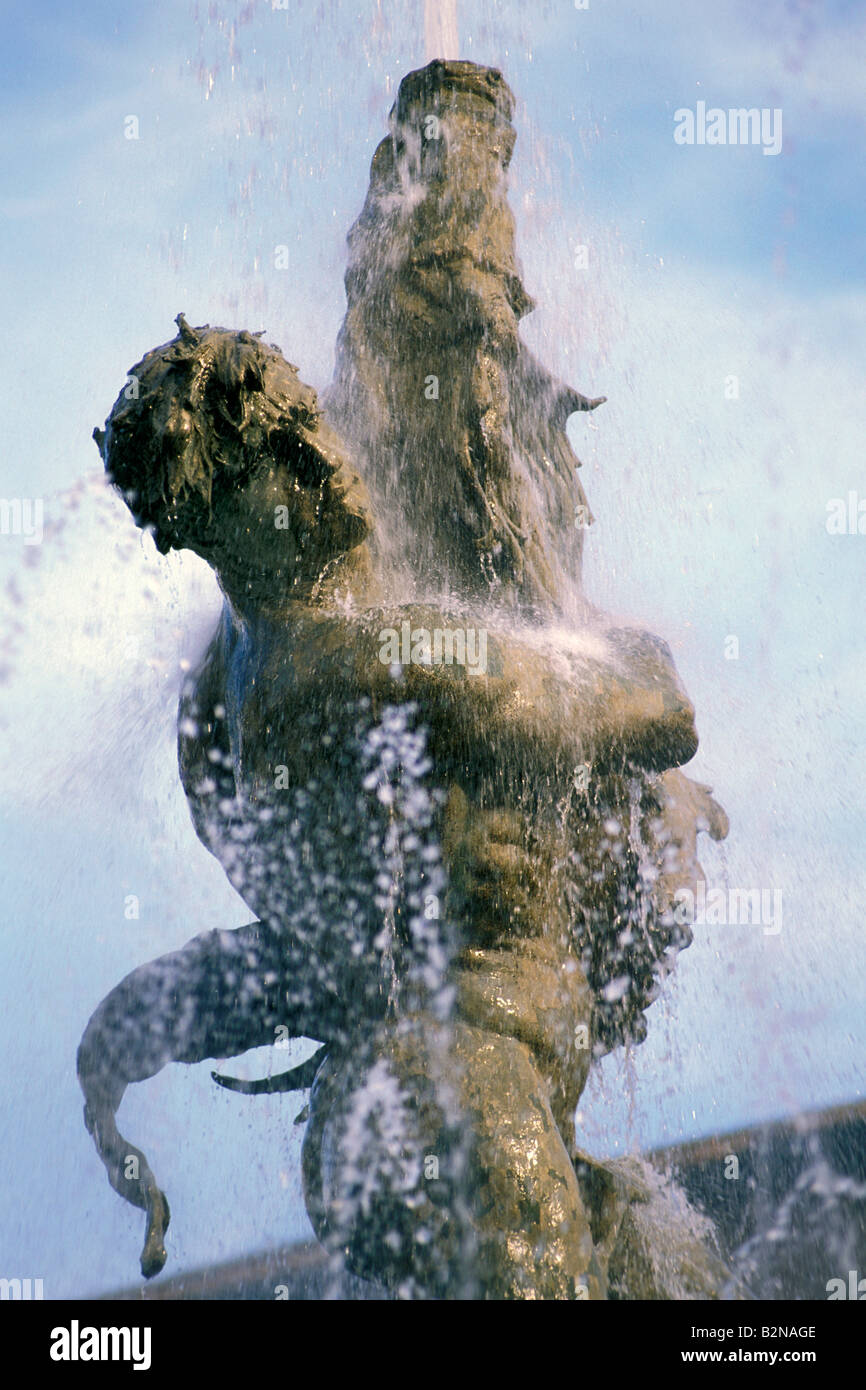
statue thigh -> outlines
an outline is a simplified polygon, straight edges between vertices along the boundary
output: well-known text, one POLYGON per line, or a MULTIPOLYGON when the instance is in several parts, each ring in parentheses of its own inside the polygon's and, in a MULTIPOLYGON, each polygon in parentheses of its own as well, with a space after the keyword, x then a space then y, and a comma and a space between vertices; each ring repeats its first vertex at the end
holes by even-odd
POLYGON ((348 1054, 332 1055, 323 1063, 313 1088, 309 1123, 303 1150, 305 1198, 315 1230, 323 1243, 355 1273, 382 1283, 405 1297, 513 1299, 574 1299, 600 1297, 589 1225, 572 1162, 551 1108, 549 1088, 527 1044, 459 1020, 443 1026, 422 1014, 380 1026, 348 1054))

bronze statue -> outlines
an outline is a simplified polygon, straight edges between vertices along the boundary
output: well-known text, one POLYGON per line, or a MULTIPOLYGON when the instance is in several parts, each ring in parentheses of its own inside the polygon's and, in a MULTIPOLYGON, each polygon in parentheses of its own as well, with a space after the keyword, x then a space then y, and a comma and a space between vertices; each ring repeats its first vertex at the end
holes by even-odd
POLYGON ((350 236, 347 313, 325 410, 279 351, 254 334, 187 325, 133 368, 138 396, 122 392, 97 440, 110 477, 160 550, 189 547, 212 564, 226 600, 217 634, 180 703, 178 761, 196 830, 258 919, 239 931, 209 933, 131 973, 96 1009, 78 1051, 86 1119, 116 1191, 148 1212, 142 1273, 162 1269, 168 1206, 143 1155, 118 1133, 114 1117, 125 1087, 171 1062, 233 1056, 287 1034, 321 1042, 312 1060, 267 1083, 221 1082, 245 1091, 312 1088, 303 1157, 306 1205, 320 1240, 353 1270, 407 1297, 564 1298, 715 1296, 726 1273, 705 1244, 683 1236, 676 1292, 641 1214, 653 1197, 635 1165, 595 1163, 579 1150, 572 1119, 593 1057, 645 1034, 644 1012, 690 932, 673 917, 675 890, 696 884, 698 830, 723 837, 727 820, 707 790, 677 771, 697 750, 693 712, 663 641, 602 616, 579 594, 583 525, 590 517, 564 426, 569 414, 601 405, 555 381, 520 342, 517 323, 532 305, 519 278, 504 180, 514 141, 511 93, 496 70, 441 61, 403 79, 388 136, 374 156, 367 204, 350 236))

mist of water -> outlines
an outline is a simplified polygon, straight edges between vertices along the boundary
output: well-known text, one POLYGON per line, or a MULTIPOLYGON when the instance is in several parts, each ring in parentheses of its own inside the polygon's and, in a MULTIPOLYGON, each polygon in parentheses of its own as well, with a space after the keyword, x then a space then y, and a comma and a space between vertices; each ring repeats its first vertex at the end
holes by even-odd
MULTIPOLYGON (((709 929, 683 956, 650 1018, 649 1037, 627 1065, 609 1058, 581 1104, 584 1132, 601 1153, 851 1095, 858 1079, 833 1041, 857 1024, 849 1008, 857 884, 850 854, 833 839, 833 820, 856 823, 853 790, 807 804, 796 770, 808 729, 819 761, 842 770, 852 745, 858 673, 839 636, 840 695, 801 687, 803 633, 819 626, 822 612, 783 601, 788 527, 817 592, 820 563, 801 548, 810 504, 824 505, 809 472, 815 444, 805 418, 779 444, 778 420, 790 420, 792 398, 854 403, 857 385, 842 352, 816 360, 771 292, 753 321, 735 287, 682 278, 674 287, 663 268, 629 249, 630 236, 605 225, 605 160, 617 161, 615 140, 589 118, 580 123, 582 204, 567 193, 557 138, 545 132, 544 100, 534 92, 524 109, 512 180, 526 279, 539 305, 524 331, 554 371, 610 396, 606 418, 571 426, 597 522, 588 554, 587 583, 594 600, 662 630, 672 641, 701 718, 700 774, 713 782, 735 821, 727 865, 710 845, 705 866, 713 882, 783 882, 793 907, 780 952, 742 928, 709 929), (759 407, 744 424, 709 390, 736 346, 745 353, 759 407), (720 666, 717 649, 729 627, 748 635, 755 658, 750 669, 720 666), (574 277, 574 247, 591 244, 598 273, 574 277), (834 921, 829 949, 818 924, 827 919, 824 883, 833 885, 834 921), (800 862, 808 834, 822 872, 807 873, 800 862), (735 1043, 713 1040, 733 1017, 741 1030, 735 1043), (805 980, 825 982, 814 1007, 806 999, 805 980), (742 758, 743 744, 760 750, 757 774, 742 758), (772 481, 783 457, 790 481, 783 493, 772 481), (776 815, 783 805, 795 819, 785 828, 776 815), (767 694, 793 690, 790 703, 767 694)), ((12 1051, 20 1075, 63 1099, 60 1123, 49 1130, 76 1157, 76 1189, 98 1189, 84 1214, 69 1212, 61 1246, 48 1215, 5 1216, 13 1248, 68 1250, 70 1233, 93 1221, 87 1257, 69 1271, 67 1289, 126 1282, 128 1263, 115 1257, 119 1233, 128 1251, 135 1219, 91 1215, 109 1194, 87 1148, 69 1063, 87 1011, 124 970, 206 927, 236 925, 249 915, 193 838, 175 783, 173 724, 179 685, 203 648, 219 600, 209 574, 192 558, 161 559, 135 536, 121 505, 98 484, 50 498, 49 515, 65 521, 68 545, 50 529, 38 559, 25 551, 9 564, 6 727, 22 756, 3 775, 22 828, 7 852, 42 879, 18 888, 16 918, 28 927, 7 981, 22 1001, 30 979, 65 974, 79 1003, 68 1019, 59 995, 43 1006, 43 1048, 19 1006, 12 1051), (129 893, 142 900, 138 922, 122 916, 129 893)), ((335 55, 373 73, 357 101, 336 78, 311 89, 302 69, 320 63, 321 45, 308 43, 289 75, 263 54, 263 34, 216 6, 180 35, 178 66, 186 73, 198 42, 200 91, 220 130, 178 157, 179 183, 193 186, 207 157, 219 172, 213 224, 196 223, 191 192, 181 191, 189 216, 170 220, 149 265, 158 315, 142 302, 128 349, 104 345, 76 459, 90 460, 89 426, 100 422, 130 360, 169 332, 174 311, 243 327, 263 327, 324 386, 339 317, 343 235, 363 197, 367 160, 402 72, 425 57, 419 38, 375 18, 360 33, 323 4, 314 13, 334 33, 335 55), (262 274, 275 242, 291 242, 293 282, 262 274), (331 193, 344 177, 353 185, 337 234, 328 241, 331 193), (310 90, 333 116, 326 137, 309 117, 310 90), (347 133, 361 120, 365 137, 349 146, 347 133)), ((188 1083, 165 1078, 132 1105, 142 1132, 155 1134, 163 1171, 187 1210, 176 1258, 186 1265, 272 1240, 274 1228, 308 1231, 279 1102, 264 1100, 254 1119, 243 1101, 207 1090, 200 1125, 187 1122, 188 1083), (234 1193, 238 1230, 207 1241, 209 1198, 199 1190, 205 1163, 210 1184, 234 1193)), ((497 38, 492 6, 460 13, 475 58, 500 63, 513 84, 506 48, 523 73, 541 21, 526 13, 497 38)), ((427 56, 457 56, 456 6, 427 3, 424 36, 427 56)), ((42 1191, 51 1187, 44 1140, 21 1101, 15 1114, 42 1191)), ((818 1153, 810 1170, 831 1207, 844 1178, 827 1176, 818 1153)), ((765 1215, 765 1237, 785 1230, 784 1201, 765 1215)), ((843 455, 847 446, 827 419, 825 453, 843 455)))

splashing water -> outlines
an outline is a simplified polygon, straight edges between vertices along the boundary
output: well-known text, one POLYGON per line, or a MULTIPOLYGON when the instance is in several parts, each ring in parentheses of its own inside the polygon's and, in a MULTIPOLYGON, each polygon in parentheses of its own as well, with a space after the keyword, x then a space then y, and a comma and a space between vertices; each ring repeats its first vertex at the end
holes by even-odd
MULTIPOLYGON (((95 526, 88 542, 79 532, 70 566, 63 569, 59 535, 46 533, 45 559, 59 572, 66 602, 38 598, 39 580, 30 555, 23 557, 28 564, 12 577, 8 608, 10 634, 18 644, 9 668, 9 722, 21 741, 33 727, 33 751, 12 789, 24 814, 47 820, 68 811, 69 804, 83 805, 82 818, 94 820, 141 798, 147 805, 137 826, 123 820, 126 836, 158 847, 143 902, 153 903, 133 941, 130 922, 115 928, 112 905, 101 914, 86 891, 76 898, 74 873, 56 885, 55 897, 61 906, 50 905, 46 911, 46 955, 54 962, 81 962, 77 993, 92 1003, 98 995, 95 978, 106 987, 116 975, 116 946, 132 966, 158 946, 168 947, 173 929, 179 943, 210 914, 223 926, 221 915, 229 904, 240 919, 246 913, 227 891, 221 900, 216 879, 196 860, 203 887, 182 892, 186 872, 170 866, 182 838, 185 810, 174 799, 170 816, 161 813, 170 800, 172 719, 176 687, 184 679, 180 662, 192 663, 201 647, 217 599, 210 580, 196 564, 158 561, 148 541, 143 551, 126 522, 118 528, 116 505, 87 493, 85 504, 107 509, 104 521, 95 526), (28 711, 29 691, 38 684, 39 652, 64 652, 64 678, 69 684, 68 699, 36 700, 28 711), (100 585, 91 556, 105 553, 106 540, 123 529, 125 561, 112 562, 109 581, 100 585), (82 924, 93 920, 102 943, 89 954, 81 947, 82 924), (160 877, 170 887, 161 910, 154 884, 160 877), (76 920, 73 927, 56 922, 65 902, 76 920), (183 895, 183 912, 167 902, 174 892, 183 895), (35 633, 32 644, 24 641, 24 622, 35 633), (128 584, 119 578, 124 568, 130 572, 128 584), (150 586, 152 596, 141 601, 146 586, 150 586), (115 614, 131 615, 117 625, 115 614)), ((609 529, 597 541, 592 577, 599 593, 613 593, 631 569, 638 577, 649 567, 648 594, 665 593, 662 566, 653 559, 653 528, 644 523, 667 505, 658 492, 665 491, 684 514, 692 503, 693 459, 681 460, 689 451, 667 433, 667 418, 651 401, 664 399, 664 377, 653 375, 652 360, 669 360, 665 376, 689 383, 682 395, 693 395, 690 363, 677 354, 677 340, 698 345, 702 327, 713 321, 711 312, 677 332, 678 316, 651 322, 657 303, 665 299, 657 279, 651 283, 652 296, 643 308, 637 303, 639 278, 635 269, 622 259, 614 238, 599 228, 594 237, 589 198, 578 219, 571 208, 566 215, 555 194, 550 149, 525 113, 531 140, 524 140, 525 160, 518 145, 518 217, 527 232, 547 228, 548 234, 523 237, 533 273, 527 278, 539 299, 544 327, 528 326, 545 348, 548 360, 559 360, 564 352, 598 363, 599 387, 613 393, 612 381, 619 387, 618 416, 605 424, 603 466, 595 469, 593 501, 606 486, 605 468, 632 501, 632 512, 623 506, 597 507, 601 524, 609 529), (598 274, 571 292, 568 276, 573 242, 590 242, 598 251, 598 274), (628 296, 632 301, 630 328, 636 360, 624 362, 616 303, 628 296), (609 559, 599 562, 602 546, 608 546, 609 559), (659 470, 662 462, 672 470, 666 475, 659 470), (629 558, 614 560, 612 551, 629 558), (575 311, 580 296, 581 314, 575 311)), ((291 325, 284 338, 290 356, 299 338, 305 353, 320 354, 315 366, 323 382, 328 376, 327 355, 341 308, 338 291, 321 312, 301 302, 289 308, 284 283, 261 274, 273 252, 270 242, 287 237, 292 244, 295 278, 339 284, 340 265, 338 255, 315 262, 294 246, 295 225, 285 232, 279 218, 265 215, 269 192, 304 189, 304 180, 321 179, 333 167, 340 141, 329 136, 327 146, 313 130, 309 153, 293 142, 302 125, 301 105, 309 100, 297 70, 287 80, 273 68, 260 72, 251 47, 254 31, 247 20, 229 23, 215 4, 210 21, 202 16, 200 28, 204 50, 220 49, 218 61, 203 52, 202 80, 209 107, 220 109, 228 137, 215 143, 224 180, 224 200, 217 224, 210 228, 194 227, 191 239, 186 241, 170 221, 159 253, 174 270, 188 271, 198 253, 191 248, 214 245, 214 273, 207 288, 220 308, 212 310, 210 298, 199 317, 245 324, 258 315, 255 324, 291 325), (281 230, 254 247, 258 259, 253 271, 248 250, 263 224, 269 232, 272 221, 281 230), (240 94, 246 114, 235 122, 233 106, 225 100, 229 88, 240 94), (244 44, 245 24, 251 39, 244 44), (288 131, 282 150, 277 144, 288 131)), ((367 743, 358 757, 364 773, 379 779, 364 794, 381 808, 376 851, 371 843, 364 849, 382 879, 375 890, 389 906, 376 905, 388 924, 385 992, 395 1004, 394 954, 416 938, 415 956, 423 982, 432 988, 445 951, 434 925, 406 894, 437 893, 430 877, 435 861, 426 870, 411 836, 428 847, 422 807, 416 824, 411 799, 418 794, 395 781, 394 762, 389 770, 380 762, 374 745, 367 743), (415 889, 401 890, 400 881, 415 874, 415 889), (375 788, 382 787, 385 800, 379 798, 375 788)), ((692 991, 695 1024, 711 1009, 720 971, 737 968, 743 981, 724 998, 727 1017, 745 1009, 765 1020, 767 998, 781 997, 788 1012, 787 1036, 796 1035, 798 986, 793 976, 808 974, 807 945, 788 940, 787 966, 776 974, 738 938, 732 948, 718 931, 699 961, 706 983, 692 991), (748 977, 755 970, 760 986, 748 977), (770 985, 762 981, 769 968, 770 985)), ((623 954, 641 940, 646 928, 646 847, 635 821, 636 795, 633 783, 628 787, 629 821, 608 838, 611 863, 630 865, 634 888, 619 902, 610 959, 599 972, 599 984, 612 1014, 628 1000, 630 972, 621 964, 623 954)), ((835 1211, 839 1217, 839 1261, 850 1260, 850 1213, 843 1218, 842 1205, 850 1178, 821 1169, 820 1153, 810 1155, 802 1188, 794 1178, 790 1189, 821 1196, 823 1218, 835 1211)), ((377 106, 371 130, 378 130, 389 90, 399 72, 389 48, 389 35, 371 24, 359 41, 374 68, 377 106)), ((456 4, 436 5, 429 0, 425 6, 425 39, 428 57, 457 56, 456 4)), ((405 720, 401 728, 374 725, 369 735, 386 749, 401 746, 410 766, 420 767, 421 751, 422 730, 411 728, 411 717, 405 710, 387 717, 405 720)), ((692 452, 699 459, 725 458, 733 469, 745 445, 728 419, 716 431, 703 429, 700 447, 692 452)), ((681 555, 716 550, 716 536, 665 512, 661 526, 677 537, 668 546, 681 555)), ((736 765, 739 749, 736 737, 724 744, 718 711, 724 698, 714 668, 708 668, 699 702, 707 717, 714 713, 716 749, 727 749, 729 767, 736 765)), ((117 879, 147 877, 148 869, 132 864, 130 855, 111 839, 109 826, 83 855, 117 863, 117 879)), ((804 1083, 789 1079, 778 1060, 769 1082, 769 1102, 778 1109, 794 1107, 811 1093, 804 1083)), ((643 1067, 640 1085, 653 1085, 652 1068, 678 1073, 686 1058, 677 1057, 673 1035, 643 1067)), ((776 1208, 762 1215, 768 1247, 779 1248, 793 1220, 782 1196, 776 1208)), ((617 1102, 618 1079, 611 1068, 604 1086, 598 1081, 597 1112, 610 1116, 617 1102)), ((245 1112, 237 1121, 239 1153, 246 1153, 250 1173, 262 1166, 254 1144, 242 1149, 249 1121, 245 1112)), ((534 25, 525 19, 502 39, 503 49, 516 38, 516 48, 531 48, 534 25)), ((584 122, 580 130, 585 149, 597 152, 604 147, 604 132, 584 122)), ((342 104, 343 132, 356 117, 353 105, 332 90, 322 101, 342 104)), ((758 1077, 757 1049, 743 1044, 740 1069, 758 1077)), ((338 855, 333 867, 338 883, 317 882, 336 902, 344 888, 338 855)), ((600 656, 605 633, 581 632, 589 656, 600 656)), ((679 1083, 669 1082, 667 1094, 675 1097, 669 1111, 679 1120, 686 1115, 686 1101, 676 1096, 679 1083)), ((769 1053, 784 1054, 785 1027, 780 1025, 775 1049, 772 1031, 762 1044, 769 1053)), ((741 853, 729 871, 741 883, 753 862, 741 853)), ((707 1129, 713 1118, 712 1103, 686 1123, 707 1129)), ((274 1200, 268 1198, 269 1216, 258 1232, 260 1242, 272 1237, 274 1200)), ((75 524, 71 501, 60 501, 56 513, 67 518, 66 532, 75 524)), ((737 703, 727 707, 731 729, 742 728, 742 709, 737 703)), ((354 51, 356 37, 337 28, 336 45, 354 51)), ((68 1057, 75 1045, 73 1027, 62 1044, 68 1057)), ((743 510, 762 516, 760 499, 754 498, 743 510)), ((759 1257, 751 1245, 743 1256, 744 1268, 759 1257)), ((318 6, 316 16, 334 19, 333 7, 318 6)), ((740 808, 744 817, 754 799, 750 790, 740 808)), ((688 574, 680 587, 685 597, 693 586, 688 574)), ((106 902, 112 902, 108 885, 100 878, 106 902)), ((201 1246, 199 1257, 213 1258, 213 1251, 201 1246)), ((725 755, 716 752, 719 770, 726 766, 725 755)), ((678 630, 678 642, 688 644, 688 634, 678 630)), ((631 599, 637 609, 642 609, 642 594, 631 599)), ((818 917, 804 907, 804 919, 818 917)), ((353 197, 360 199, 360 176, 353 197)), ((753 1284, 760 1290, 763 1281, 757 1275, 753 1284)), ((586 462, 595 468, 595 453, 586 462)), ((665 1029, 663 1016, 654 1025, 665 1029)), ((197 1256, 191 1245, 188 1260, 197 1256)), ((809 1048, 801 1049, 808 1063, 809 1048)), ((100 484, 99 496, 108 498, 100 484)))

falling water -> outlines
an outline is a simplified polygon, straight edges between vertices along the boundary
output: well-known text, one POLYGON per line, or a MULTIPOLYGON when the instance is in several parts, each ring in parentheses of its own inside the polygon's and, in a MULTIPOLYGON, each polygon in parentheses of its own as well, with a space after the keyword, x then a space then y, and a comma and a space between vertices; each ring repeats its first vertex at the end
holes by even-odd
MULTIPOLYGON (((744 529, 772 539, 776 494, 761 463, 774 449, 775 418, 790 415, 784 390, 755 372, 769 403, 747 431, 706 392, 705 379, 739 336, 722 334, 723 312, 695 283, 691 317, 656 263, 638 264, 605 228, 604 170, 619 157, 614 137, 589 116, 577 121, 582 202, 572 198, 524 53, 539 45, 543 25, 524 17, 497 46, 491 6, 460 9, 463 34, 489 40, 475 60, 498 62, 519 92, 525 91, 512 193, 530 289, 540 306, 525 328, 546 364, 610 398, 607 420, 576 417, 570 427, 597 523, 587 550, 587 589, 593 599, 651 622, 660 611, 701 713, 704 771, 732 812, 731 882, 765 882, 763 842, 783 845, 782 871, 798 889, 803 933, 784 934, 785 957, 739 927, 702 928, 648 1017, 649 1037, 633 1054, 642 1145, 795 1111, 853 1092, 851 1072, 831 1063, 819 1087, 811 1075, 823 1054, 811 1035, 846 988, 819 947, 822 900, 791 860, 797 841, 778 838, 767 807, 798 802, 789 779, 808 724, 833 743, 806 695, 778 736, 787 755, 767 751, 762 689, 787 677, 764 656, 753 685, 732 690, 697 637, 713 599, 750 555, 727 558, 744 529), (708 1032, 746 1016, 752 1021, 734 1065, 708 1032), (587 243, 599 255, 595 277, 574 277, 574 247, 587 243), (804 980, 827 980, 826 1003, 807 1013, 804 980), (755 768, 741 782, 742 745, 757 749, 755 768), (728 492, 703 500, 730 468, 735 481, 728 492), (740 1115, 737 1069, 752 1086, 740 1115), (703 1046, 715 1060, 701 1077, 695 1062, 703 1046)), ((52 1056, 49 1086, 57 1093, 88 1010, 127 968, 209 926, 237 926, 249 915, 193 840, 174 781, 172 720, 177 691, 202 650, 219 599, 208 573, 192 558, 159 559, 100 481, 82 497, 90 520, 60 492, 51 498, 42 562, 10 561, 8 725, 27 752, 10 788, 25 827, 13 853, 50 887, 19 889, 20 919, 31 932, 9 981, 69 972, 77 1010, 47 994, 43 1038, 52 1056), (62 687, 45 688, 44 668, 63 653, 62 687), (38 859, 40 838, 56 824, 55 848, 38 859), (70 807, 81 807, 82 830, 69 836, 70 807), (138 900, 139 918, 123 916, 129 898, 138 900)), ((328 358, 341 314, 342 234, 360 207, 366 147, 382 132, 399 76, 424 57, 458 57, 456 5, 425 3, 424 54, 372 20, 361 36, 336 25, 336 52, 365 54, 371 76, 358 97, 326 74, 317 88, 263 56, 274 35, 216 5, 199 21, 201 93, 222 124, 199 153, 178 153, 180 200, 138 273, 153 286, 158 315, 136 301, 92 372, 78 465, 86 472, 87 427, 101 419, 129 361, 168 331, 173 313, 266 330, 323 386, 330 375, 328 358), (207 166, 219 189, 212 223, 197 218, 190 187, 207 166), (346 176, 355 181, 328 242, 330 206, 346 176), (290 275, 272 273, 275 245, 289 246, 290 275), (312 92, 327 113, 327 137, 309 114, 312 92)), ((305 1233, 295 1152, 285 1147, 285 1107, 265 1097, 255 1119, 238 1099, 210 1090, 187 1126, 188 1084, 167 1076, 130 1105, 128 1128, 155 1135, 155 1156, 188 1215, 175 1234, 179 1267, 305 1233), (211 1187, 232 1192, 241 1234, 205 1238, 211 1187)), ((840 1275, 850 1268, 857 1182, 827 1163, 814 1136, 786 1187, 761 1209, 759 1229, 740 1244, 740 1273, 760 1298, 786 1289, 794 1275, 776 1255, 796 1227, 832 1221, 840 1275), (795 1212, 807 1200, 815 1205, 807 1221, 795 1212)), ((69 1209, 66 1227, 89 1232, 84 1257, 65 1277, 70 1291, 127 1281, 127 1266, 115 1253, 135 1239, 124 1214, 103 1234, 95 1197, 69 1209)), ((611 1056, 582 1102, 595 1152, 623 1152, 628 1114, 611 1056)), ((58 1135, 80 1158, 76 1190, 102 1179, 78 1139, 80 1101, 70 1082, 58 1135)), ((619 840, 637 871, 636 901, 624 904, 623 932, 641 930, 645 849, 633 818, 619 840)), ((804 389, 824 372, 835 393, 848 390, 844 368, 794 364, 793 378, 804 389)), ((824 810, 823 882, 842 881, 843 865, 829 845, 824 810)), ((35 1077, 43 1047, 18 1041, 18 1072, 35 1077)), ((18 1124, 36 1156, 46 1145, 19 1101, 18 1124)), ((194 45, 183 32, 178 67, 189 87, 194 45)), ((600 655, 604 630, 581 630, 582 654, 600 655)), ((849 955, 844 891, 834 942, 849 955)), ((284 1053, 250 1057, 250 1069, 285 1065, 284 1053)), ((381 867, 391 887, 403 871, 392 851, 381 867)), ((36 1213, 36 1236, 48 1249, 55 1233, 36 1213)), ((579 641, 536 631, 532 639, 547 646, 579 641)), ((720 883, 720 860, 708 846, 709 881, 720 883)), ((788 446, 797 457, 811 456, 805 432, 788 446)), ((31 1037, 25 1016, 15 1016, 16 1039, 31 1037)), ((767 343, 749 326, 756 363, 767 343)), ((133 190, 140 175, 122 171, 119 186, 133 190)), ((768 353, 786 336, 777 317, 768 353)), ((29 1249, 27 1232, 14 1231, 16 1248, 29 1249)), ((762 622, 784 619, 771 601, 762 622)), ((311 42, 297 62, 318 62, 311 42)), ((716 622, 725 628, 725 607, 712 607, 716 622)), ((771 564, 785 564, 781 541, 771 564)))

